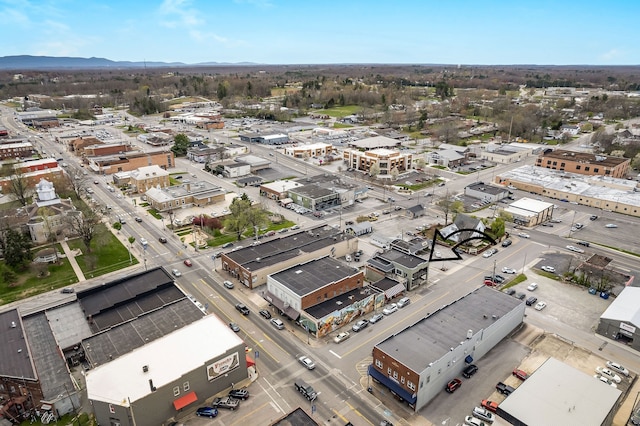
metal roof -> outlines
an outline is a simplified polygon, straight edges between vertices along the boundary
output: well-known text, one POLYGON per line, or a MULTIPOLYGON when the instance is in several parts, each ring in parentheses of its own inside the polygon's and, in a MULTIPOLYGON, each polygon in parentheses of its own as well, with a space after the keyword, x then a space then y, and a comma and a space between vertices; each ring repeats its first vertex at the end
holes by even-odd
POLYGON ((601 316, 601 319, 605 319, 628 322, 640 328, 640 287, 625 287, 604 312, 601 316))
POLYGON ((352 276, 356 275, 360 273, 357 268, 353 268, 346 264, 328 256, 312 260, 306 263, 300 264, 271 275, 272 278, 301 297, 311 293, 332 283, 338 282, 352 276))

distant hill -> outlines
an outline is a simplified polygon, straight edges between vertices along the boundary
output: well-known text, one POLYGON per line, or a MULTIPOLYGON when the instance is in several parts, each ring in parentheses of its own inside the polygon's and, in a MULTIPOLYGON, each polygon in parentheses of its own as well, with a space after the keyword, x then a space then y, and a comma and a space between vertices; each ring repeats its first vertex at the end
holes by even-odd
MULTIPOLYGON (((187 64, 179 62, 146 62, 114 61, 103 58, 58 57, 42 56, 18 55, 20 56, 8 56, 0 57, 0 70, 12 70, 19 71, 23 70, 86 69, 104 69, 109 68, 113 69, 142 68, 181 67, 228 65, 224 63, 210 62, 199 64, 187 64)), ((251 65, 251 63, 241 63, 240 65, 251 65)))

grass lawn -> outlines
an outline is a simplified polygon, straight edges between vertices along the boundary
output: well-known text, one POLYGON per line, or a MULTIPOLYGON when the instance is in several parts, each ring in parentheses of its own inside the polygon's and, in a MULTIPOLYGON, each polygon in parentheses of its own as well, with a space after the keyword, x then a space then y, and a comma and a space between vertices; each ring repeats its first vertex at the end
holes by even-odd
POLYGON ((336 106, 332 108, 315 110, 317 113, 324 114, 337 118, 341 118, 350 115, 355 114, 363 108, 357 105, 349 105, 347 106, 336 106))
POLYGON ((92 252, 88 254, 81 240, 74 240, 68 242, 70 249, 78 249, 82 250, 83 254, 75 258, 87 279, 93 278, 102 275, 139 263, 139 261, 132 255, 132 262, 129 261, 129 251, 104 225, 100 224, 96 229, 96 232, 91 244, 92 252))
MULTIPOLYGON (((60 288, 79 282, 69 262, 64 258, 60 258, 60 264, 49 264, 45 266, 44 264, 34 265, 24 272, 18 275, 18 280, 17 285, 10 287, 4 284, 0 286, 0 305, 6 304, 11 302, 33 296, 56 288, 60 288), (46 269, 46 275, 39 276, 39 272, 46 269)), ((57 250, 62 253, 62 249, 58 244, 57 250)))

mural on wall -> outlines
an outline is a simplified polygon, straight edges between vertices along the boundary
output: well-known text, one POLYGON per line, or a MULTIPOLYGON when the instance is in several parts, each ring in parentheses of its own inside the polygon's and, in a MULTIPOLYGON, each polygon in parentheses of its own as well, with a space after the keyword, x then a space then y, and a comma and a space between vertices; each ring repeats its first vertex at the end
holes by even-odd
POLYGON ((222 375, 239 367, 240 361, 239 354, 236 352, 211 364, 207 366, 207 372, 208 380, 210 381, 222 375))
POLYGON ((385 297, 384 298, 384 293, 377 293, 357 301, 350 305, 338 310, 336 310, 322 318, 318 323, 317 337, 322 337, 332 332, 353 321, 357 318, 374 310, 383 306, 385 297))

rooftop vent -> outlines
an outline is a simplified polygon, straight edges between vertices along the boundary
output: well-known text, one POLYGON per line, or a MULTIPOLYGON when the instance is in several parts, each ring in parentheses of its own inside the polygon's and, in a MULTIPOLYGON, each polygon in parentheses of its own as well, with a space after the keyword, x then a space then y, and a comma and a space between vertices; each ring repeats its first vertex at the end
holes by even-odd
POLYGON ((470 328, 467 332, 467 339, 471 339, 473 336, 473 332, 470 328))
POLYGON ((149 368, 148 365, 144 365, 142 368, 142 369, 144 373, 148 372, 149 368))
POLYGON ((16 328, 16 326, 17 326, 15 321, 12 321, 11 324, 11 328, 16 328))

